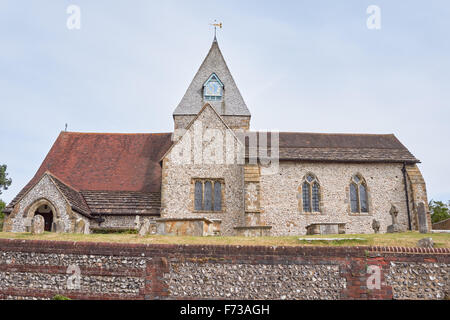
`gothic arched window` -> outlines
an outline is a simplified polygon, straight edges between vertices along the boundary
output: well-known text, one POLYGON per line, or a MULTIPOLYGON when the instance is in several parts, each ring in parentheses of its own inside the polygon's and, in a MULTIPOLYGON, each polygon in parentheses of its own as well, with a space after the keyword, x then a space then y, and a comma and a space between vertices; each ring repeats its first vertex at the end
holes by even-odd
POLYGON ((320 185, 316 177, 312 174, 308 174, 304 179, 302 186, 303 212, 310 212, 308 213, 316 212, 320 212, 320 185))
POLYGON ((364 179, 360 175, 356 175, 352 177, 350 184, 350 205, 352 213, 369 213, 368 202, 368 196, 367 185, 364 179))

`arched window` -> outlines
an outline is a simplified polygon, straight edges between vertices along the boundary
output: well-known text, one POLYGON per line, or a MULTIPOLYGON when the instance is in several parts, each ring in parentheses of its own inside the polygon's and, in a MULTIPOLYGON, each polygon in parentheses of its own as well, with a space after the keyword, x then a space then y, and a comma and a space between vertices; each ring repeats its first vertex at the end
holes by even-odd
POLYGON ((312 174, 308 174, 304 179, 302 186, 303 212, 307 212, 309 213, 316 212, 320 212, 320 185, 316 177, 312 174))
POLYGON ((360 175, 356 175, 352 177, 350 185, 350 205, 352 213, 369 213, 368 202, 368 197, 367 186, 365 181, 360 175))

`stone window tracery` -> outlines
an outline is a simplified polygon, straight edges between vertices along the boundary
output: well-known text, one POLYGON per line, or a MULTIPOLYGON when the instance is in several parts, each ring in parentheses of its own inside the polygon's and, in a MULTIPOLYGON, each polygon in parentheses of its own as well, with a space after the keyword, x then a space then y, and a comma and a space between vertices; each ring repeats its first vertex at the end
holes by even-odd
POLYGON ((309 173, 304 179, 302 186, 302 192, 303 212, 308 213, 316 212, 316 213, 321 211, 320 204, 320 185, 315 175, 309 173))
POLYGON ((223 198, 224 184, 222 179, 194 179, 194 211, 199 212, 223 212, 223 198))

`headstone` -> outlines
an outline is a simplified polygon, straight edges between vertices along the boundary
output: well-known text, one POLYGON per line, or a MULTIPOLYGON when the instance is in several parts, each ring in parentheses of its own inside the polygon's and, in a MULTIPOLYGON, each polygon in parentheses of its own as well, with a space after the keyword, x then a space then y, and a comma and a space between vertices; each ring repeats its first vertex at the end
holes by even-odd
POLYGON ((418 241, 417 246, 423 248, 433 248, 434 246, 434 242, 432 238, 425 238, 418 241))
POLYGON ((40 234, 44 233, 45 229, 45 221, 43 216, 41 215, 35 215, 33 218, 31 228, 31 233, 34 234, 40 234))
POLYGON ((150 227, 150 223, 149 219, 144 219, 144 220, 140 226, 139 229, 139 235, 143 237, 144 236, 146 236, 149 232, 150 227))
POLYGON ((140 221, 140 216, 137 215, 135 218, 135 223, 134 221, 135 227, 136 228, 134 229, 139 230, 140 224, 141 224, 140 221))
POLYGON ((26 233, 27 232, 31 232, 32 226, 32 218, 27 218, 24 221, 24 225, 26 233))
POLYGON ((427 216, 424 203, 422 202, 421 201, 418 205, 418 213, 419 231, 420 233, 424 233, 424 234, 428 233, 428 225, 427 216))
POLYGON ((390 214, 392 217, 392 225, 388 226, 387 229, 387 233, 399 233, 404 231, 398 223, 397 217, 398 215, 398 209, 393 205, 392 205, 390 210, 390 214))
POLYGON ((75 226, 75 233, 81 234, 85 234, 86 225, 84 220, 80 218, 76 221, 75 226))
POLYGON ((52 231, 56 233, 64 233, 65 231, 65 225, 63 221, 58 219, 58 220, 55 221, 52 226, 52 231))
POLYGON ((375 219, 374 219, 372 223, 372 227, 375 233, 379 233, 380 227, 380 222, 375 219))

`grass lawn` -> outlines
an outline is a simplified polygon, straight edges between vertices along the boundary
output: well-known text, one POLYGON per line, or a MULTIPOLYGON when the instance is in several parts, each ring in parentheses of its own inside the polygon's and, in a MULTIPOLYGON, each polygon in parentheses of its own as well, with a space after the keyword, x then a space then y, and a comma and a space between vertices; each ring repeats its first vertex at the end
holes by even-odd
POLYGON ((65 234, 45 233, 41 235, 32 235, 28 233, 0 233, 0 238, 7 239, 38 240, 72 241, 81 242, 103 242, 126 243, 161 244, 187 244, 228 245, 275 246, 383 246, 394 246, 415 247, 418 240, 428 237, 433 238, 436 247, 450 247, 450 234, 421 234, 417 232, 406 232, 408 233, 389 234, 351 235, 309 236, 271 237, 254 238, 234 237, 194 237, 162 236, 151 236, 141 237, 135 234, 93 234, 89 235, 73 234, 65 234), (311 243, 299 240, 299 238, 358 238, 365 239, 362 241, 353 240, 338 242, 313 242, 311 243))

